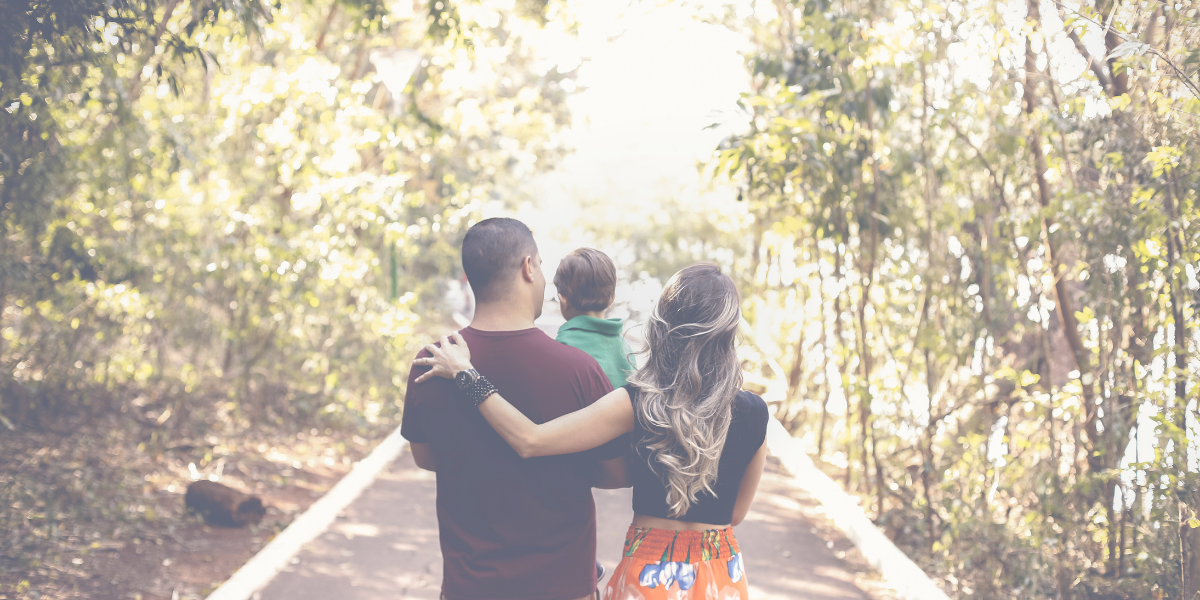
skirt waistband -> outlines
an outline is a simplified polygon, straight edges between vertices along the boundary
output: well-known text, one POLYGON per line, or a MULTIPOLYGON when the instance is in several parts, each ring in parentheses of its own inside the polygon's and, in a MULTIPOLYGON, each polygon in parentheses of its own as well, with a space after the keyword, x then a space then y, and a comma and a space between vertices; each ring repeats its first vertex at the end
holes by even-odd
POLYGON ((694 563, 722 558, 728 559, 738 554, 740 550, 732 528, 727 528, 699 531, 681 531, 631 526, 627 533, 624 546, 624 556, 647 561, 678 562, 694 563))

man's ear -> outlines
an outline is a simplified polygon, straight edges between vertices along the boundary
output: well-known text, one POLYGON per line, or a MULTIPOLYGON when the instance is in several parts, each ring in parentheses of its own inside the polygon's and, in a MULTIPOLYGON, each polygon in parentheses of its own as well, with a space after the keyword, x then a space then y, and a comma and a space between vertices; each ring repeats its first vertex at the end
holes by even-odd
POLYGON ((521 274, 524 280, 525 281, 531 283, 534 281, 534 271, 536 267, 535 265, 533 256, 526 256, 522 264, 521 270, 521 274))
POLYGON ((557 296, 560 305, 560 309, 572 309, 570 302, 563 294, 559 293, 557 296))

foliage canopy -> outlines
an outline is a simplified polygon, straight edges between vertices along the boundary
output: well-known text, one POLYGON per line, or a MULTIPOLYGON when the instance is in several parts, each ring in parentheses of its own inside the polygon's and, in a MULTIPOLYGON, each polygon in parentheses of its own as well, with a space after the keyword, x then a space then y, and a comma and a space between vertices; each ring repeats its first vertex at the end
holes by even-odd
POLYGON ((741 102, 750 115, 749 131, 728 140, 708 166, 715 178, 738 186, 757 231, 738 265, 758 328, 789 348, 788 393, 777 409, 868 502, 878 522, 931 572, 944 576, 954 595, 986 597, 1191 598, 1200 588, 1200 537, 1190 524, 1200 506, 1194 311, 1197 295, 1200 116, 1200 24, 1195 3, 921 2, 755 2, 757 19, 727 19, 754 43, 746 58, 754 88, 741 102))

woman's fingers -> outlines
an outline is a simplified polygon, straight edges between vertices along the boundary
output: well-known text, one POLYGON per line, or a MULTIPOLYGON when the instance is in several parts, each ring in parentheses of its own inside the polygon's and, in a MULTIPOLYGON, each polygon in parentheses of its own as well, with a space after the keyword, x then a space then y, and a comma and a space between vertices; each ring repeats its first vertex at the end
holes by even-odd
POLYGON ((413 382, 420 383, 435 377, 443 377, 452 378, 454 374, 454 367, 459 356, 469 356, 469 350, 464 339, 458 331, 442 336, 439 341, 426 345, 424 348, 431 356, 415 358, 413 362, 414 366, 429 366, 429 370, 419 375, 413 382))
POLYGON ((457 332, 452 333, 453 345, 447 347, 447 357, 454 363, 469 362, 470 352, 469 348, 461 333, 457 332))
MULTIPOLYGON (((421 383, 431 378, 436 376, 435 369, 431 368, 417 377, 414 382, 417 383, 421 383)), ((432 359, 424 357, 420 357, 413 361, 417 365, 428 365, 432 359)))

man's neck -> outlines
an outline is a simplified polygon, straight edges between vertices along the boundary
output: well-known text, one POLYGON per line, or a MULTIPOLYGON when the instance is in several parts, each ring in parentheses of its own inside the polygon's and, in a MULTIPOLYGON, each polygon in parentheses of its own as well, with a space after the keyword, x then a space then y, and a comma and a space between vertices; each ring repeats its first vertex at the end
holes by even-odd
POLYGON ((482 331, 518 331, 535 327, 534 318, 528 309, 504 303, 489 303, 477 305, 470 327, 482 331))

